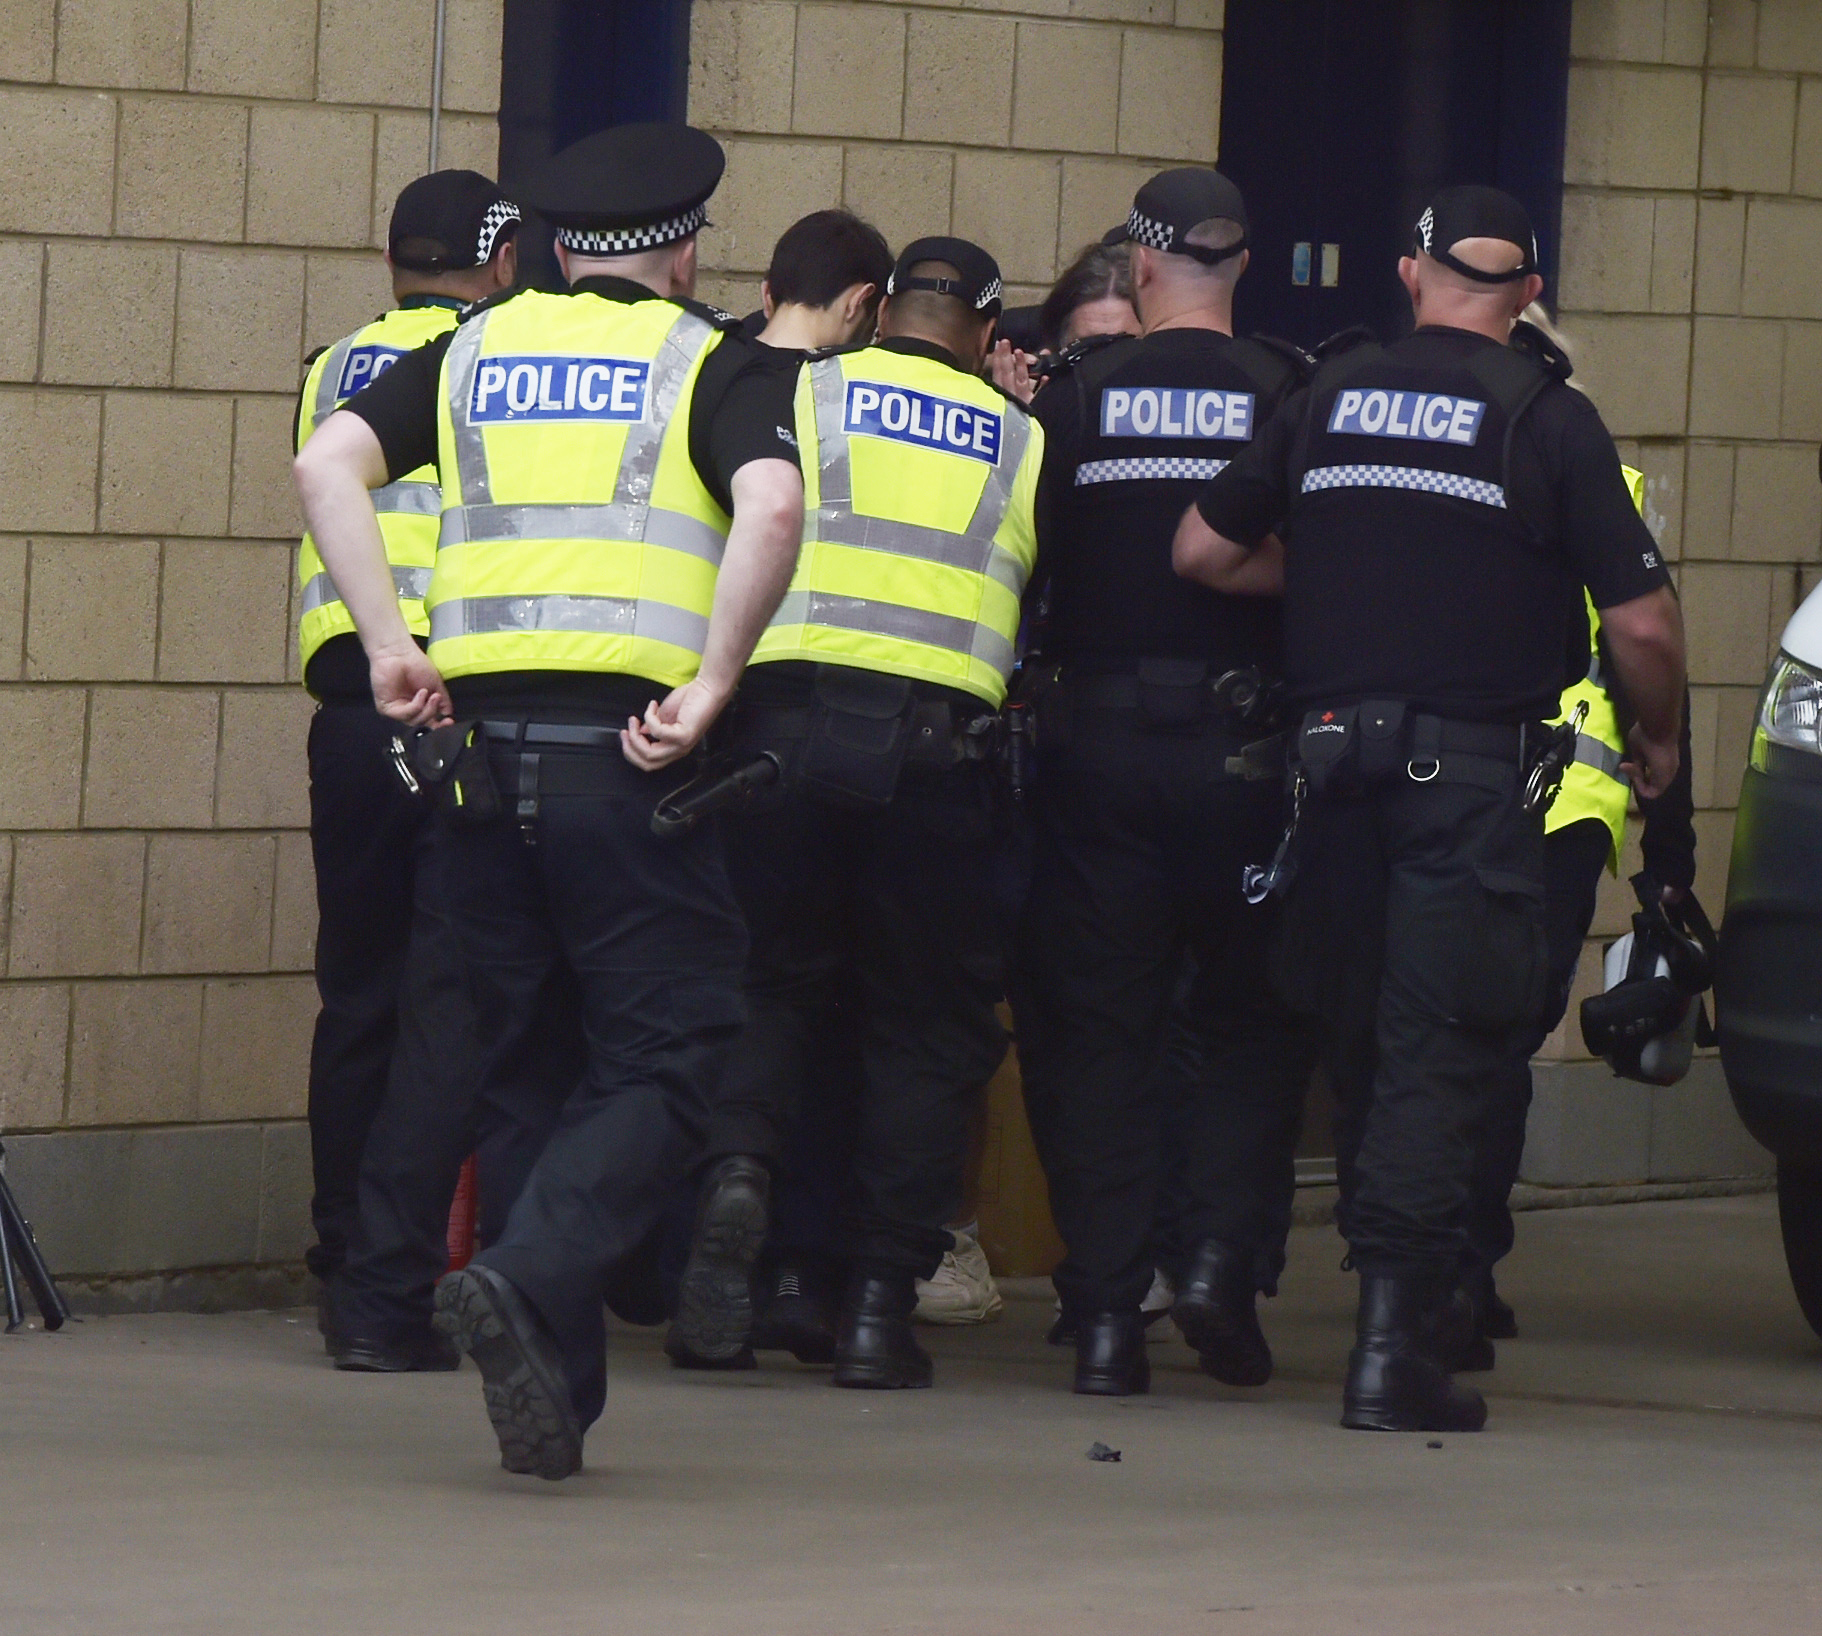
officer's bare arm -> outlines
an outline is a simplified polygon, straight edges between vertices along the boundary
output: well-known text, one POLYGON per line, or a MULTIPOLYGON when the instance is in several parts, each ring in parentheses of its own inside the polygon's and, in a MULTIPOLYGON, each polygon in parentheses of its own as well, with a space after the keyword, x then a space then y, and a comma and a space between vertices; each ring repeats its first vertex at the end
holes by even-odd
POLYGON ((1283 593, 1283 545, 1276 535, 1268 535, 1252 549, 1216 533, 1193 503, 1184 513, 1173 541, 1172 562, 1176 574, 1229 594, 1276 596, 1283 593))
POLYGON ((800 470, 787 460, 759 459, 743 464, 731 478, 732 521, 717 580, 708 633, 698 677, 649 708, 643 721, 631 719, 621 737, 626 758, 644 770, 655 770, 688 755, 729 700, 761 634, 776 611, 794 572, 803 528, 804 489, 800 470))
POLYGON ((367 422, 350 412, 336 411, 316 429, 294 461, 294 477, 313 539, 340 598, 350 611, 369 659, 377 708, 395 719, 423 726, 449 716, 448 698, 440 677, 417 646, 405 624, 370 491, 388 481, 386 463, 379 440, 367 422))
POLYGON ((1678 767, 1682 707, 1686 682, 1684 629, 1680 605, 1672 588, 1661 587, 1645 595, 1600 611, 1602 632, 1620 684, 1637 720, 1630 736, 1630 759, 1625 763, 1636 793, 1647 800, 1663 794, 1674 778, 1678 767))

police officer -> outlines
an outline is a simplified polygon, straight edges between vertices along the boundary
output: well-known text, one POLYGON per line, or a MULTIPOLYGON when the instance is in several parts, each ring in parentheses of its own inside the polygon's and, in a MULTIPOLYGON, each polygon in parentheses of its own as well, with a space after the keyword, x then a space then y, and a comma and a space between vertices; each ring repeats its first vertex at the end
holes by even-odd
POLYGON ((980 247, 941 236, 914 241, 891 270, 876 346, 815 357, 800 374, 793 421, 806 475, 805 545, 790 589, 757 646, 729 729, 737 763, 769 751, 785 765, 785 788, 771 807, 742 818, 729 839, 736 884, 754 940, 746 984, 750 1020, 720 1091, 700 1212, 668 1349, 683 1362, 730 1361, 747 1345, 750 1275, 766 1223, 770 1176, 802 1101, 825 1020, 845 992, 853 995, 862 1064, 849 1282, 837 1325, 833 1383, 858 1388, 929 1387, 933 1364, 911 1333, 916 1279, 931 1277, 952 1244, 970 1109, 1006 1050, 994 1009, 1001 985, 989 756, 1013 658, 1022 594, 1036 554, 1034 508, 1044 437, 1022 408, 980 378, 1002 298, 998 266, 980 247))
POLYGON ((1286 989, 1324 1022, 1338 1097, 1357 1130, 1342 1223, 1362 1282, 1357 1334, 1344 1392, 1343 1425, 1364 1430, 1479 1430, 1485 1402, 1449 1377, 1438 1327, 1467 1253, 1465 1224, 1477 1151, 1545 1002, 1543 820, 1535 798, 1548 766, 1538 759, 1562 685, 1564 618, 1579 584, 1597 606, 1617 678, 1636 714, 1626 767, 1642 796, 1660 794, 1675 772, 1684 675, 1681 616, 1653 540, 1633 508, 1611 439, 1589 401, 1565 387, 1549 348, 1505 345, 1540 286, 1532 228, 1519 201, 1488 187, 1442 189, 1423 213, 1400 273, 1413 302, 1417 332, 1392 346, 1340 351, 1201 495, 1178 531, 1178 567, 1216 586, 1283 574, 1288 688, 1298 710, 1299 805, 1280 969, 1286 989))
MULTIPOLYGON (((312 1217, 317 1237, 306 1263, 325 1282, 335 1276, 346 1256, 357 1211, 357 1177, 364 1145, 381 1099, 399 1030, 400 985, 409 933, 422 812, 393 773, 387 754, 392 725, 376 713, 355 623, 308 533, 299 550, 299 646, 306 687, 319 702, 309 732, 311 832, 319 910, 315 965, 321 1005, 312 1043, 308 1109, 313 1163, 312 1217)), ((299 449, 338 407, 406 353, 454 328, 461 309, 512 284, 519 212, 492 181, 471 171, 450 170, 417 178, 400 193, 389 224, 387 257, 399 306, 314 355, 300 395, 295 434, 299 449)), ((423 599, 435 560, 439 497, 433 468, 423 464, 372 495, 401 617, 416 641, 429 634, 423 599)), ((324 1328, 332 1354, 376 1353, 373 1346, 351 1347, 346 1332, 331 1319, 324 1328)), ((409 1367, 414 1356, 447 1354, 423 1327, 399 1361, 409 1367)), ((432 1005, 450 998, 444 982, 426 995, 432 1005)))
POLYGON ((438 1322, 476 1362, 507 1469, 558 1479, 580 1468, 582 1436, 604 1403, 603 1295, 608 1269, 642 1239, 695 1154, 712 1082, 738 1027, 745 938, 713 830, 664 843, 651 834, 652 808, 728 698, 792 571, 803 512, 787 397, 695 301, 696 237, 725 161, 713 138, 682 125, 624 125, 587 138, 551 160, 528 197, 554 224, 567 293, 520 292, 477 310, 450 337, 411 354, 321 428, 296 462, 307 515, 369 655, 374 699, 397 722, 453 722, 416 761, 444 783, 438 838, 452 923, 476 1003, 484 1095, 509 1105, 557 1109, 556 1125, 495 1243, 437 1288, 438 1322), (392 597, 367 491, 435 459, 443 504, 426 656, 411 642, 392 597))
POLYGON ((1076 1391, 1119 1396, 1149 1388, 1141 1309, 1152 1283, 1170 1077, 1153 1070, 1186 953, 1198 962, 1191 1012, 1206 1046, 1206 1074, 1181 1125, 1186 1253, 1175 1267, 1177 1324, 1211 1375, 1234 1384, 1260 1384, 1272 1365, 1254 1314, 1257 1252, 1271 1242, 1291 1183, 1289 1149, 1309 1064, 1294 1029, 1263 981, 1268 916, 1240 896, 1241 868, 1273 839, 1279 816, 1275 783, 1236 772, 1242 749, 1268 731, 1250 710, 1280 666, 1279 610, 1269 598, 1192 586, 1172 573, 1171 542, 1183 505, 1241 449, 1299 379, 1304 360, 1292 348, 1232 336, 1233 288, 1247 265, 1246 209, 1238 188, 1216 171, 1186 167, 1161 173, 1139 189, 1126 225, 1108 237, 1130 245, 1133 296, 1143 335, 1099 346, 1035 396, 1034 413, 1048 434, 1039 574, 1048 598, 1038 708, 1037 838, 1015 1000, 1026 1096, 1067 1256, 1055 1274, 1063 1323, 1077 1338, 1076 1391))

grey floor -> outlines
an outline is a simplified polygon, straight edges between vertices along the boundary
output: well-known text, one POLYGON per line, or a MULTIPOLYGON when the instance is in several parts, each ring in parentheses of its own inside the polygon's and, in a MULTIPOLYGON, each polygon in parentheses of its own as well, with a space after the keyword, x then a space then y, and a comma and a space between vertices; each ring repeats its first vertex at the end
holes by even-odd
POLYGON ((1784 1283, 1772 1200, 1759 1196, 1527 1214, 1506 1280, 1525 1334, 1502 1347, 1487 1434, 1436 1439, 1343 1433, 1334 1423, 1350 1296, 1331 1231, 1299 1228, 1286 1290, 1267 1317, 1282 1370, 1262 1392, 1228 1392, 1200 1375, 1178 1341, 1156 1343, 1151 1398, 1100 1403, 1067 1394, 1063 1358, 1041 1344, 1047 1302, 1015 1298, 1002 1322, 976 1332, 937 1332, 938 1389, 894 1396, 839 1392, 795 1364, 732 1377, 675 1376, 644 1332, 617 1337, 612 1393, 581 1478, 553 1486, 499 1472, 474 1377, 348 1378, 327 1369, 307 1314, 113 1318, 0 1341, 0 1633, 99 1636, 545 1636, 549 1633, 1123 1633, 1129 1631, 1487 1636, 1822 1630, 1822 1345, 1805 1328, 1784 1283), (1123 1451, 1117 1465, 1084 1458, 1096 1439, 1123 1451))

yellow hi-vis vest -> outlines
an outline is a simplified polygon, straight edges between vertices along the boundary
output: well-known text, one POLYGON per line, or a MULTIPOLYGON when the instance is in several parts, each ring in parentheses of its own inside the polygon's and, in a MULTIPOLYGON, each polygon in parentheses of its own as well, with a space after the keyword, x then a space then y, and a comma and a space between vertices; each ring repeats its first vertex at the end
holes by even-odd
MULTIPOLYGON (((1606 687, 1597 641, 1600 621, 1591 599, 1584 593, 1588 620, 1591 661, 1587 676, 1564 691, 1556 722, 1566 721, 1584 701, 1589 709, 1579 730, 1574 760, 1566 767, 1561 787, 1546 816, 1546 834, 1591 818, 1607 824, 1612 838, 1608 868, 1617 874, 1624 836, 1631 784, 1619 768, 1625 752, 1625 743, 1613 701, 1606 687)), ((1635 505, 1643 512, 1645 478, 1641 470, 1622 466, 1635 505)))
POLYGON ((443 506, 435 569, 428 597, 431 659, 445 677, 517 670, 620 672, 672 687, 691 680, 699 668, 730 518, 704 488, 688 455, 690 399, 703 361, 722 338, 712 323, 665 299, 618 302, 597 295, 527 292, 477 314, 460 327, 446 355, 439 397, 439 451, 443 506))
MULTIPOLYGON (((305 377, 297 432, 299 449, 327 417, 403 355, 455 327, 459 309, 440 303, 395 309, 324 350, 305 377)), ((427 465, 373 491, 372 496, 404 618, 413 635, 424 637, 429 631, 423 603, 435 558, 440 496, 435 469, 427 465)), ((303 535, 298 560, 300 607, 299 643, 301 662, 307 668, 315 652, 332 636, 355 633, 355 624, 322 562, 310 535, 303 535)))
POLYGON ((1034 501, 1043 448, 1042 427, 984 381, 938 361, 878 347, 813 360, 799 374, 795 419, 806 485, 806 524, 796 575, 751 661, 812 660, 901 675, 968 691, 998 707, 1014 660, 1022 594, 1035 560, 1034 501))

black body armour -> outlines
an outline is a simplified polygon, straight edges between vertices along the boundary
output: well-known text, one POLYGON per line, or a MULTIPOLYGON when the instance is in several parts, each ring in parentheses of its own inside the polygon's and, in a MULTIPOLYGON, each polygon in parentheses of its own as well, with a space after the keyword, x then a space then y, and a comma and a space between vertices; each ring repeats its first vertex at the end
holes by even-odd
POLYGON ((1185 330, 1103 345, 1044 390, 1074 396, 1074 438, 1047 458, 1065 463, 1052 479, 1052 537, 1044 542, 1049 594, 1043 653, 1082 673, 1131 670, 1141 658, 1200 659, 1214 671, 1251 664, 1275 675, 1280 665, 1280 615, 1274 599, 1223 595, 1179 577, 1171 566, 1171 545, 1180 518, 1201 487, 1239 453, 1307 374, 1308 362, 1295 348, 1279 343, 1185 330))
POLYGON ((1286 530, 1285 671, 1292 702, 1306 706, 1389 699, 1450 719, 1517 723, 1551 716, 1563 684, 1564 610, 1574 589, 1563 552, 1526 523, 1522 498, 1512 494, 1512 441, 1528 405, 1562 373, 1546 358, 1490 343, 1445 366, 1400 357, 1410 341, 1386 349, 1370 343, 1326 360, 1316 375, 1288 474, 1293 501, 1286 530))

